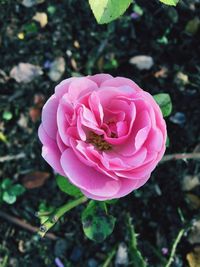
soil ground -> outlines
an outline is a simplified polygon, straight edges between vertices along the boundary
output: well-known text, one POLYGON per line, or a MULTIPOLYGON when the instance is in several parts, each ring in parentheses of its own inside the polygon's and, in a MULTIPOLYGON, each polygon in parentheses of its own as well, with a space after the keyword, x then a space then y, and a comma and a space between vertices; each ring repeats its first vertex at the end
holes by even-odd
MULTIPOLYGON (((165 153, 193 152, 199 143, 200 93, 200 33, 198 29, 189 33, 186 26, 194 18, 199 19, 200 9, 200 1, 184 1, 176 9, 164 6, 154 0, 148 1, 142 0, 137 2, 143 10, 143 15, 136 19, 131 17, 132 8, 120 19, 108 25, 98 25, 93 17, 86 0, 79 1, 75 0, 55 1, 47 0, 30 8, 25 7, 18 1, 4 1, 0 6, 0 68, 5 74, 0 73, 0 132, 4 133, 8 142, 0 141, 0 157, 25 153, 25 157, 7 161, 1 163, 0 175, 1 179, 9 178, 21 184, 24 176, 28 173, 38 171, 50 172, 51 176, 42 187, 34 189, 27 189, 14 205, 2 204, 1 210, 11 215, 22 219, 35 226, 39 226, 40 222, 34 215, 41 203, 46 203, 52 206, 59 206, 69 199, 66 195, 60 192, 57 188, 52 170, 44 161, 41 156, 41 146, 38 140, 37 133, 40 117, 35 119, 30 116, 30 109, 35 107, 34 101, 35 95, 42 94, 46 100, 52 93, 57 82, 53 82, 48 76, 49 66, 56 57, 63 57, 65 61, 65 70, 60 80, 78 74, 84 75, 102 72, 108 72, 112 74, 131 78, 143 88, 153 94, 165 92, 170 94, 173 104, 173 113, 167 120, 170 145, 165 153), (44 74, 34 79, 29 83, 18 82, 7 77, 13 67, 21 62, 30 63, 41 67, 44 74), (137 55, 147 55, 153 58, 154 64, 151 69, 141 71, 129 63, 130 58, 137 55), (32 19, 36 12, 45 12, 48 16, 48 24, 43 28, 32 19), (5 110, 12 113, 12 118, 8 120, 2 118, 5 110), (24 38, 20 37, 19 33, 24 33, 24 38), (181 77, 180 73, 186 75, 181 77)), ((81 206, 72 211, 54 227, 53 231, 59 238, 56 242, 48 239, 39 240, 38 236, 1 218, 0 219, 0 258, 4 259, 8 255, 7 266, 51 267, 56 266, 55 259, 59 258, 65 266, 96 267, 102 264, 114 246, 123 243, 127 244, 127 230, 125 216, 128 211, 133 219, 136 230, 139 235, 139 247, 151 267, 163 266, 159 258, 158 254, 165 258, 170 255, 162 255, 162 248, 170 248, 179 230, 183 227, 178 210, 181 210, 188 224, 198 214, 200 205, 196 209, 190 205, 186 199, 186 194, 182 189, 182 181, 186 175, 196 176, 200 171, 200 165, 198 161, 176 161, 160 164, 154 172, 149 182, 142 188, 117 202, 111 209, 113 214, 117 217, 117 222, 114 232, 107 240, 100 244, 95 244, 84 237, 82 230, 80 218, 81 206)), ((187 266, 186 255, 194 248, 188 241, 188 237, 184 236, 177 248, 175 260, 172 266, 176 267, 187 266)), ((200 191, 198 186, 192 194, 198 197, 200 191)), ((115 257, 110 265, 115 267, 115 257)))

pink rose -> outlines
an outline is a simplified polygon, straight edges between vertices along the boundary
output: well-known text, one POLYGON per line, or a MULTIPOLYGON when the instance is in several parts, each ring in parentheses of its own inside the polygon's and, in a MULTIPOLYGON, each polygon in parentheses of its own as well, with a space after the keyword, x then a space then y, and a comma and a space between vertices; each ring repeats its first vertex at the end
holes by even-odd
POLYGON ((165 151, 166 133, 166 125, 159 107, 151 95, 140 88, 130 79, 119 77, 115 78, 107 74, 98 74, 93 76, 68 78, 55 87, 55 93, 51 96, 43 107, 42 116, 42 122, 39 128, 39 137, 43 145, 42 151, 42 155, 47 162, 53 167, 55 171, 68 178, 70 182, 79 188, 87 197, 98 200, 104 200, 123 197, 146 183, 157 164, 161 159, 165 151))

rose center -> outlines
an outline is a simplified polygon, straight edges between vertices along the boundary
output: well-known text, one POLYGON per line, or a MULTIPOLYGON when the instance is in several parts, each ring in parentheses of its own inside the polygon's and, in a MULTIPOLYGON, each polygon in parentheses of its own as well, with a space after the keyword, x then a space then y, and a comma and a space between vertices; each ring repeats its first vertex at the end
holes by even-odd
POLYGON ((96 146, 99 150, 104 151, 106 151, 112 149, 112 148, 111 144, 107 143, 103 138, 103 135, 97 135, 96 133, 92 132, 90 132, 87 140, 90 144, 91 143, 96 146))

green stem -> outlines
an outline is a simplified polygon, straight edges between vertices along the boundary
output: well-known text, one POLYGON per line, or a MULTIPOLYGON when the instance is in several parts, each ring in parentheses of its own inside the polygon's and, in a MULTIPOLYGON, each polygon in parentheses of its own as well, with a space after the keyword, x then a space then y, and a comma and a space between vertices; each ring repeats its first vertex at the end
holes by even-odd
POLYGON ((1 265, 1 267, 6 267, 8 263, 8 255, 5 255, 5 256, 1 265))
POLYGON ((178 234, 173 244, 170 255, 169 259, 166 265, 164 266, 166 267, 170 267, 173 262, 176 251, 176 249, 185 231, 185 229, 181 229, 178 234))
POLYGON ((147 266, 146 262, 137 246, 137 234, 135 233, 135 229, 133 223, 132 225, 132 220, 129 214, 127 214, 127 219, 126 217, 128 229, 129 235, 129 252, 131 260, 131 265, 129 266, 138 267, 147 267, 147 266))
POLYGON ((113 250, 112 250, 103 264, 102 267, 109 267, 111 264, 111 262, 116 253, 116 247, 114 247, 113 250))
POLYGON ((52 228, 59 219, 67 212, 81 204, 87 201, 87 198, 84 196, 81 197, 81 198, 74 200, 56 209, 50 217, 42 224, 38 233, 41 237, 44 237, 47 232, 48 232, 50 228, 52 228))

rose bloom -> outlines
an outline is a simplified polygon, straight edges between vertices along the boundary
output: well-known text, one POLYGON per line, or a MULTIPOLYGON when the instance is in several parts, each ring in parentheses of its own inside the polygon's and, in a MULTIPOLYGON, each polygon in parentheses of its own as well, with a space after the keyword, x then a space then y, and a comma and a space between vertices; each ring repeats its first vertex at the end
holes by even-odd
POLYGON ((39 137, 43 145, 42 152, 42 156, 53 168, 57 172, 62 175, 67 177, 71 183, 78 187, 87 197, 97 200, 104 200, 123 197, 146 183, 157 164, 161 159, 165 151, 166 135, 166 125, 159 107, 151 95, 143 90, 131 80, 126 78, 120 77, 115 78, 107 74, 99 74, 92 76, 68 78, 55 87, 55 92, 48 100, 44 106, 42 112, 42 120, 39 130, 39 137))

